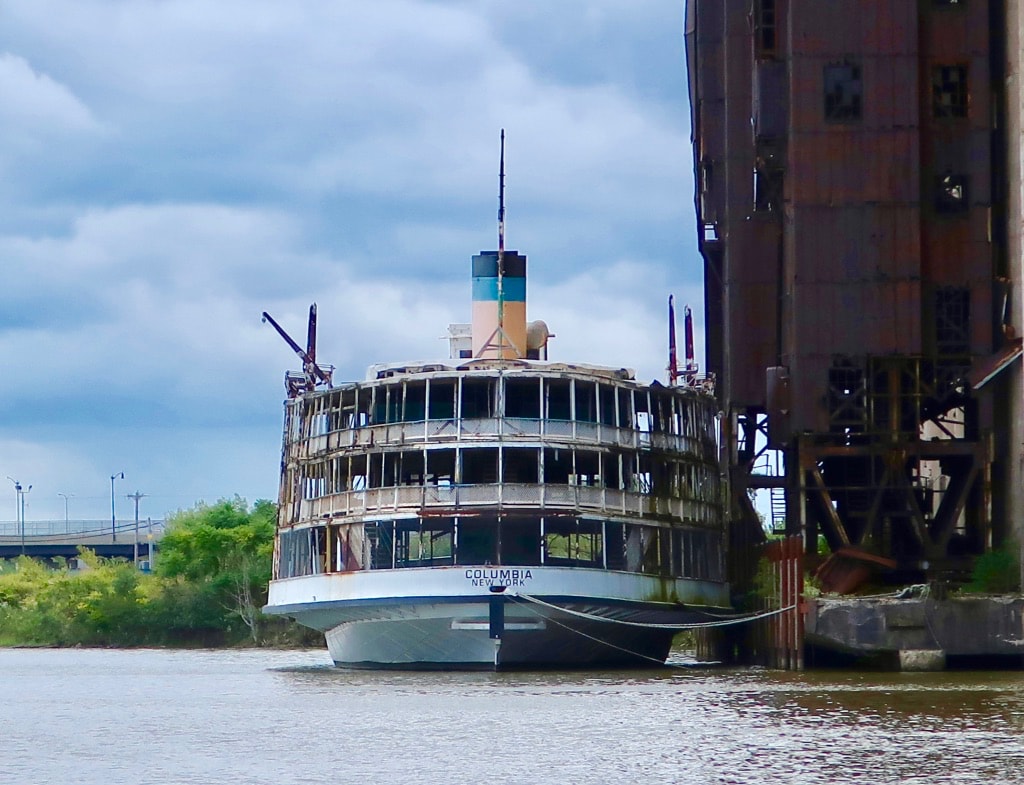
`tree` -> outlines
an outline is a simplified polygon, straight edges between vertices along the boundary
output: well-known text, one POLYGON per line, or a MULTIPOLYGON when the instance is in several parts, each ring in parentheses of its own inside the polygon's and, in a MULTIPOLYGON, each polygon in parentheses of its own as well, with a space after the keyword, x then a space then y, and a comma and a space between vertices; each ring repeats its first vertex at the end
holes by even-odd
POLYGON ((199 588, 193 598, 193 616, 202 624, 217 627, 235 617, 244 624, 254 643, 258 643, 262 614, 260 609, 266 602, 267 587, 270 579, 277 505, 265 500, 257 501, 251 509, 244 500, 236 497, 213 505, 198 504, 191 510, 179 512, 170 518, 161 545, 157 571, 161 577, 188 583, 199 588))

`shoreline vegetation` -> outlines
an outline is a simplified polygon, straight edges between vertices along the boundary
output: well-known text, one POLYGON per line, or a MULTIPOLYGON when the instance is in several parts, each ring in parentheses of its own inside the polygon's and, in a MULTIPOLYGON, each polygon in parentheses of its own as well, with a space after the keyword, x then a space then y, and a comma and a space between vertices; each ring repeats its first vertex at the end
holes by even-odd
POLYGON ((120 648, 147 647, 194 648, 247 647, 323 647, 322 635, 285 619, 261 614, 270 578, 277 505, 262 499, 251 506, 238 497, 211 505, 201 504, 170 516, 152 574, 141 572, 124 559, 103 559, 82 548, 75 570, 62 559, 50 565, 25 557, 0 562, 0 647, 97 647, 120 648))

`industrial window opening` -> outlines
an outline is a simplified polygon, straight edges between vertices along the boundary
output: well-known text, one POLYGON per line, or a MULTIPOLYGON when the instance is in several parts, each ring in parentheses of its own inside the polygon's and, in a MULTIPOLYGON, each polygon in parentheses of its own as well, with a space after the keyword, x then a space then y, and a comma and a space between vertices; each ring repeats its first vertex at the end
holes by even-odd
POLYGON ((937 177, 935 181, 934 206, 936 212, 942 214, 960 214, 968 211, 968 176, 958 174, 946 174, 937 177))
POLYGON ((862 115, 862 89, 861 68, 859 64, 844 63, 826 65, 824 69, 824 112, 826 121, 843 123, 860 120, 862 115))
POLYGON ((966 65, 942 65, 933 67, 932 72, 933 114, 936 119, 951 118, 966 118, 968 111, 968 70, 966 65))
POLYGON ((783 170, 778 168, 759 167, 754 170, 754 211, 764 212, 777 211, 782 208, 783 186, 783 170))
POLYGON ((941 356, 961 356, 970 354, 970 290, 965 287, 939 287, 935 293, 935 309, 936 353, 941 356))
POLYGON ((755 0, 755 38, 756 56, 762 58, 775 56, 777 46, 776 0, 755 0))

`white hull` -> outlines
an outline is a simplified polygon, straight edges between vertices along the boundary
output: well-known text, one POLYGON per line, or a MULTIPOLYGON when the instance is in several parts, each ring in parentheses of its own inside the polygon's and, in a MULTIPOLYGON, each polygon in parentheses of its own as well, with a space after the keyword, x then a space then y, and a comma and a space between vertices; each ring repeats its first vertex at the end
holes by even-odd
POLYGON ((300 623, 324 631, 332 660, 340 666, 374 668, 488 668, 650 666, 665 661, 674 631, 620 623, 684 624, 704 619, 708 612, 726 609, 724 585, 590 569, 546 567, 493 568, 489 567, 436 567, 305 576, 272 582, 267 612, 294 617, 300 623))

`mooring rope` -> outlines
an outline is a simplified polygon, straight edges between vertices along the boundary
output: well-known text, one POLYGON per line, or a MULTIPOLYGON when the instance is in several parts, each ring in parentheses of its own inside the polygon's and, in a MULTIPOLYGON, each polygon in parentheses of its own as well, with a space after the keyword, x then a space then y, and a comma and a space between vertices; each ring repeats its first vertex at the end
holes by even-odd
POLYGON ((518 592, 510 592, 506 595, 516 599, 521 599, 571 615, 590 620, 614 623, 629 626, 655 629, 676 630, 680 631, 728 626, 770 617, 797 609, 796 604, 766 612, 747 615, 735 618, 706 622, 698 622, 686 624, 667 624, 636 622, 610 618, 571 609, 545 601, 533 596, 518 592))

